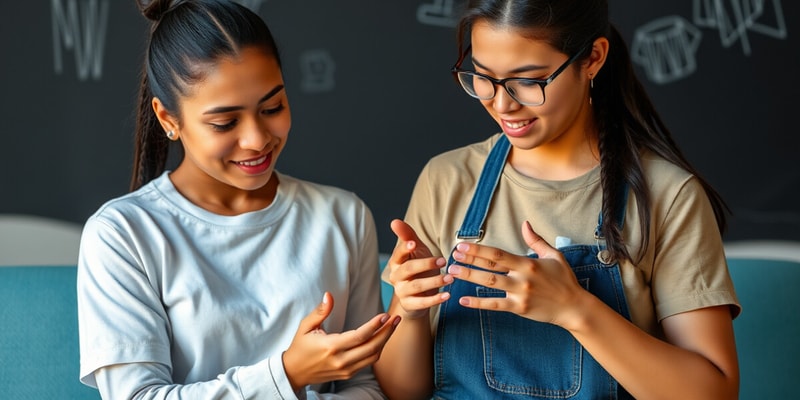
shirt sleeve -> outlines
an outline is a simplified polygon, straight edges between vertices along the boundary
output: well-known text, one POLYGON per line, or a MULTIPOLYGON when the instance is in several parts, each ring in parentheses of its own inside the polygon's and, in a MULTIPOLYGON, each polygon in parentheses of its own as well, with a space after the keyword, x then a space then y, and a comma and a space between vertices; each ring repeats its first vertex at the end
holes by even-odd
POLYGON ((135 249, 135 240, 114 228, 110 222, 92 217, 85 225, 81 240, 77 276, 77 293, 80 352, 80 371, 81 381, 90 386, 95 386, 93 371, 101 367, 123 363, 148 362, 170 366, 170 337, 168 316, 161 302, 158 291, 152 286, 149 278, 135 249))
POLYGON ((656 251, 653 270, 652 285, 653 296, 658 320, 683 312, 720 305, 730 305, 733 317, 739 314, 740 308, 727 267, 722 240, 711 204, 703 188, 697 179, 690 178, 682 186, 668 207, 661 221, 657 221, 656 251))
POLYGON ((181 385, 171 383, 168 366, 156 363, 142 363, 120 364, 98 369, 94 374, 98 389, 103 399, 113 399, 130 398, 134 400, 176 400, 180 399, 203 400, 251 399, 288 400, 304 400, 385 399, 369 368, 365 369, 353 378, 335 385, 321 385, 336 390, 336 393, 319 392, 317 385, 309 386, 298 392, 293 391, 284 373, 280 357, 273 357, 251 366, 232 368, 220 375, 214 380, 181 385))
POLYGON ((246 399, 305 399, 304 393, 297 393, 292 390, 283 372, 280 357, 272 357, 251 366, 232 368, 221 374, 214 380, 181 385, 172 383, 168 366, 156 363, 141 363, 119 364, 98 369, 94 374, 102 399, 113 399, 130 398, 136 400, 174 400, 181 399, 204 400, 216 399, 220 400, 231 399, 241 400, 246 399))

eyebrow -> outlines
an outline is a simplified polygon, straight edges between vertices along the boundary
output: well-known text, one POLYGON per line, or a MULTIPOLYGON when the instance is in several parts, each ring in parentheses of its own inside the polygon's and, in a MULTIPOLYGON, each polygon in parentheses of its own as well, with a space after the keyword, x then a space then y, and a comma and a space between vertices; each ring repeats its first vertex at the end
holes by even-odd
MULTIPOLYGON (((244 106, 222 106, 218 107, 215 107, 203 112, 203 115, 224 113, 241 110, 245 108, 244 106)), ((268 100, 273 97, 279 92, 284 89, 284 85, 278 85, 271 90, 258 101, 258 105, 268 100)))
MULTIPOLYGON (((533 65, 527 65, 516 68, 508 72, 511 74, 514 74, 541 70, 549 68, 549 67, 537 65, 531 64, 533 65)), ((485 70, 492 71, 474 58, 472 58, 472 62, 478 67, 485 70)))

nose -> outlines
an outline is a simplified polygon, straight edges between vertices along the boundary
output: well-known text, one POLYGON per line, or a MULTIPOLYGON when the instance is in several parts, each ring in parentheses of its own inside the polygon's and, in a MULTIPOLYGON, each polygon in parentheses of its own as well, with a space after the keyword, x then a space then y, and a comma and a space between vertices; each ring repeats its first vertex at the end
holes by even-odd
POLYGON ((495 88, 496 92, 494 97, 491 101, 492 103, 492 107, 499 113, 507 113, 516 110, 522 106, 510 95, 505 87, 501 85, 497 85, 495 88))
POLYGON ((262 150, 274 139, 265 125, 257 123, 255 122, 243 128, 239 138, 239 146, 243 149, 258 151, 262 150))

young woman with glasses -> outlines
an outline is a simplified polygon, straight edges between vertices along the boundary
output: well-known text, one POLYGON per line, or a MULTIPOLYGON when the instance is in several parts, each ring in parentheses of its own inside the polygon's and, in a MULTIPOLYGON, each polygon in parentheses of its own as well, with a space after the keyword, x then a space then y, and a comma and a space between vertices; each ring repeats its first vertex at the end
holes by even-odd
POLYGON ((292 120, 277 47, 264 21, 252 11, 230 0, 139 1, 145 16, 153 21, 139 98, 132 192, 103 205, 86 223, 81 243, 77 280, 82 382, 97 388, 104 399, 384 399, 370 367, 399 320, 381 312, 376 231, 369 208, 351 192, 300 180, 278 172, 275 165, 286 144, 292 120), (174 170, 164 170, 170 143, 181 147, 174 170))
POLYGON ((599 0, 471 0, 459 25, 460 57, 452 71, 467 94, 479 100, 503 131, 482 141, 433 157, 420 174, 404 220, 391 222, 399 240, 383 276, 395 287, 390 312, 404 317, 375 367, 376 376, 390 398, 485 399, 737 399, 739 377, 732 321, 740 310, 727 269, 722 243, 726 207, 720 197, 682 155, 633 72, 625 43, 608 18, 608 1, 599 0))

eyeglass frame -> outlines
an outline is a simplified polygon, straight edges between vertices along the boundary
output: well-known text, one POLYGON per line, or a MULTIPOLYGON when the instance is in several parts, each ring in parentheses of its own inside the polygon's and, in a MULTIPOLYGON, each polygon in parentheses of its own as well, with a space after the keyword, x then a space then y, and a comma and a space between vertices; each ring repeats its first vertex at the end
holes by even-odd
POLYGON ((471 50, 471 44, 466 48, 452 68, 451 72, 458 83, 467 94, 474 98, 481 100, 489 100, 494 99, 497 93, 496 86, 500 86, 504 88, 511 98, 518 103, 525 106, 542 106, 546 101, 545 87, 549 84, 560 74, 565 70, 583 54, 591 45, 591 43, 584 46, 557 69, 551 75, 544 79, 517 77, 512 77, 501 79, 497 79, 473 70, 466 70, 460 68, 467 55, 471 50), (517 99, 506 86, 506 82, 514 82, 521 81, 538 84, 542 91, 542 102, 537 104, 523 102, 517 99), (493 95, 488 98, 482 98, 472 94, 464 88, 464 85, 458 75, 460 73, 466 73, 486 79, 493 83, 493 95))

